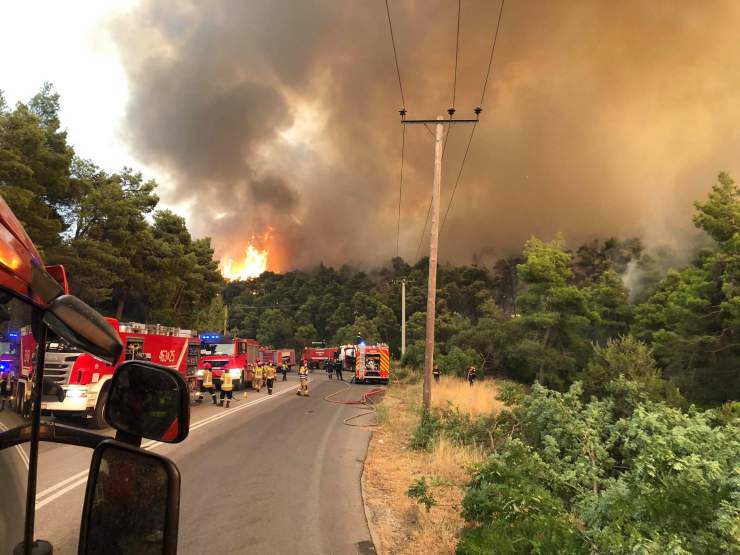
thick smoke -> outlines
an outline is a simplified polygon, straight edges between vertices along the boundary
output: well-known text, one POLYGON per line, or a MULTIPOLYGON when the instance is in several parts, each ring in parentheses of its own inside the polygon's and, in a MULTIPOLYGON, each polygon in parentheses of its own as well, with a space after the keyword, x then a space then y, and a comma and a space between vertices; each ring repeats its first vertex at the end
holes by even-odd
MULTIPOLYGON (((171 175, 173 186, 161 193, 166 202, 188 207, 194 233, 212 235, 219 254, 235 256, 252 234, 272 226, 276 243, 271 263, 281 270, 317 263, 375 263, 395 255, 401 129, 396 111, 400 101, 383 2, 324 2, 317 0, 219 0, 170 3, 142 0, 136 10, 112 26, 131 85, 127 133, 137 157, 171 175)), ((549 237, 560 231, 572 243, 606 235, 641 235, 650 243, 682 236, 689 225, 693 199, 703 197, 720 169, 738 173, 740 62, 736 46, 740 4, 731 0, 710 2, 575 0, 527 1, 507 2, 482 116, 456 197, 441 239, 441 258, 459 262, 515 250, 531 234, 549 237)), ((457 3, 440 0, 395 0, 390 2, 409 117, 436 117, 451 104, 457 3)), ((461 42, 456 101, 457 117, 467 117, 479 101, 499 2, 465 0, 462 4, 461 42)), ((433 144, 424 127, 408 127, 400 256, 414 260, 431 190, 433 144)), ((452 129, 444 162, 443 212, 457 172, 470 127, 452 129)))

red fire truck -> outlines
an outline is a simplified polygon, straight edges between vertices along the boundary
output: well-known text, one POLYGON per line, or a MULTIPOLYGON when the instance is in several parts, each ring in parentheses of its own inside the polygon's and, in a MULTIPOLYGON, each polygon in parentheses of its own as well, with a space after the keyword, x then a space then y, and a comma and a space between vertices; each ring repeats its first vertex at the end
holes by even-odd
POLYGON ((342 363, 344 371, 351 372, 354 376, 355 383, 363 383, 373 381, 386 384, 388 383, 390 371, 390 350, 387 344, 379 344, 367 345, 362 343, 355 345, 344 345, 339 348, 339 358, 342 363))
POLYGON ((270 346, 266 347, 260 347, 258 354, 258 361, 263 364, 270 363, 277 366, 283 363, 288 364, 289 368, 296 364, 296 357, 294 349, 275 349, 270 346))
MULTIPOLYGON (((194 331, 158 325, 150 325, 135 323, 120 323, 115 319, 107 318, 108 322, 117 330, 125 347, 120 359, 112 366, 90 355, 79 351, 65 342, 53 338, 47 342, 44 369, 44 377, 63 387, 66 394, 63 402, 42 402, 42 409, 56 415, 67 415, 78 414, 90 418, 93 426, 99 428, 106 427, 103 415, 110 380, 117 364, 125 360, 147 360, 170 367, 179 371, 191 385, 191 391, 195 392, 196 376, 200 347, 200 341, 194 331)), ((22 356, 21 373, 17 387, 18 408, 22 411, 28 396, 32 365, 35 357, 35 344, 30 328, 24 328, 21 339, 22 356)))
POLYGON ((20 330, 11 330, 4 333, 0 333, 0 382, 6 381, 8 383, 13 383, 19 372, 20 362, 19 352, 20 344, 20 330))
POLYGON ((339 347, 327 347, 325 342, 314 342, 311 347, 304 348, 301 358, 302 361, 307 361, 308 367, 312 369, 316 369, 322 366, 325 361, 332 361, 336 359, 339 353, 339 347))
POLYGON ((259 343, 254 339, 225 336, 217 333, 200 333, 201 346, 198 378, 202 377, 206 362, 212 367, 213 378, 219 381, 224 371, 228 371, 232 378, 235 390, 239 390, 244 385, 251 384, 253 377, 253 368, 258 360, 259 343))

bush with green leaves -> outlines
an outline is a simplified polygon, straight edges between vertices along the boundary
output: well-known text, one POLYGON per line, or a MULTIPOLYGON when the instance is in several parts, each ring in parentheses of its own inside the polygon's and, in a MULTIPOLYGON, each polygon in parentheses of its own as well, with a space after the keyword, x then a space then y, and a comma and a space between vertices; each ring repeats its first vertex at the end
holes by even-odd
POLYGON ((646 398, 640 384, 622 378, 612 381, 603 399, 584 400, 578 381, 564 394, 538 385, 511 411, 516 438, 503 442, 473 476, 465 494, 463 515, 469 524, 458 546, 458 553, 511 553, 592 552, 616 554, 627 553, 740 553, 740 421, 732 406, 704 411, 691 407, 687 412, 646 398), (609 394, 616 384, 630 394, 631 411, 620 417, 609 394))
POLYGON ((457 553, 466 555, 495 553, 501 554, 538 553, 588 553, 587 545, 561 498, 553 493, 553 482, 558 480, 555 472, 532 448, 515 439, 507 442, 498 452, 490 456, 473 477, 463 500, 463 518, 472 525, 465 530, 458 546, 457 553))
POLYGON ((481 367, 481 357, 471 348, 463 349, 457 346, 450 347, 449 353, 435 357, 440 369, 444 375, 451 376, 463 377, 467 375, 467 369, 471 366, 481 367))

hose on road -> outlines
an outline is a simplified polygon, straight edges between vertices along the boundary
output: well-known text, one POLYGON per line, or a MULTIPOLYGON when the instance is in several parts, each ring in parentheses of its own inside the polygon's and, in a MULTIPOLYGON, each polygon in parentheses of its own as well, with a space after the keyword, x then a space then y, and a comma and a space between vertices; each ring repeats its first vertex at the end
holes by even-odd
POLYGON ((360 399, 348 400, 337 400, 333 397, 352 389, 352 385, 348 382, 345 388, 336 391, 324 397, 325 401, 336 404, 354 406, 357 408, 365 407, 364 411, 344 419, 343 423, 348 426, 357 427, 373 427, 378 425, 377 418, 375 424, 357 424, 350 422, 360 417, 372 414, 378 412, 373 402, 372 404, 371 398, 387 391, 384 387, 375 388, 364 393, 360 399))

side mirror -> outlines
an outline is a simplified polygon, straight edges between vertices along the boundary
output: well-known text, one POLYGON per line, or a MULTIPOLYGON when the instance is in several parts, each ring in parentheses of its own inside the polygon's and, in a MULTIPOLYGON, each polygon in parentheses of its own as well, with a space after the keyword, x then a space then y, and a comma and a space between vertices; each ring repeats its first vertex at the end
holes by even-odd
POLYGON ((117 367, 112 380, 104 415, 107 422, 118 431, 131 435, 169 443, 176 443, 185 439, 189 432, 189 410, 190 394, 184 378, 177 372, 167 367, 144 361, 125 361, 117 367))
POLYGON ((110 439, 102 442, 94 451, 85 495, 78 554, 123 553, 153 553, 169 555, 177 553, 180 487, 180 474, 173 462, 168 458, 110 439))
POLYGON ((43 315, 43 321, 58 335, 77 347, 112 364, 118 360, 123 349, 123 345, 119 336, 112 326, 99 314, 93 309, 82 301, 72 295, 62 295, 52 300, 43 315))

